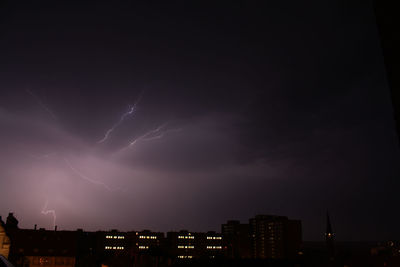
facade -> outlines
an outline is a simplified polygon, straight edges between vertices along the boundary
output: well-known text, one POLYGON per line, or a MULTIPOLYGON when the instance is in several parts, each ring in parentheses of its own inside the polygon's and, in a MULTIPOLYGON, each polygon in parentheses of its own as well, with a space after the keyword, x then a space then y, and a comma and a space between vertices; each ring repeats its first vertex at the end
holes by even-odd
POLYGON ((225 256, 232 259, 244 259, 252 257, 251 251, 250 234, 250 228, 249 224, 242 224, 236 220, 229 220, 226 224, 222 224, 221 229, 222 235, 224 239, 225 256))
POLYGON ((282 216, 264 215, 258 215, 251 219, 250 220, 250 230, 252 253, 252 258, 263 259, 287 259, 296 257, 296 256, 300 250, 301 242, 301 222, 296 220, 290 220, 286 217, 282 216))
POLYGON ((36 230, 24 229, 13 229, 8 231, 11 241, 10 260, 20 266, 28 266, 33 267, 40 266, 75 267, 77 237, 76 232, 70 231, 47 231, 43 229, 36 230))
POLYGON ((76 262, 76 267, 84 267, 108 265, 112 262, 114 267, 116 263, 120 264, 117 266, 132 266, 135 259, 132 249, 132 244, 130 241, 128 233, 122 232, 115 230, 108 231, 86 232, 80 229, 77 232, 78 238, 76 262))
POLYGON ((105 252, 116 253, 120 252, 125 251, 128 247, 126 236, 126 234, 118 231, 116 230, 112 230, 112 231, 103 233, 103 248, 105 252))
POLYGON ((198 246, 198 241, 199 237, 197 233, 192 233, 185 230, 177 232, 168 232, 167 234, 168 254, 177 259, 191 259, 200 257, 200 252, 198 246))
POLYGON ((208 231, 204 236, 203 234, 200 240, 201 244, 200 243, 201 254, 206 256, 208 258, 219 258, 224 256, 225 254, 226 247, 224 245, 223 235, 212 231, 208 231))
POLYGON ((0 216, 0 255, 7 259, 8 259, 10 248, 10 240, 5 230, 5 225, 0 216))
POLYGON ((128 232, 129 241, 132 245, 131 244, 131 249, 134 260, 134 266, 158 266, 161 262, 165 263, 167 260, 167 255, 166 251, 164 234, 160 232, 155 232, 148 230, 144 230, 142 231, 136 231, 128 232))
POLYGON ((164 234, 160 232, 153 232, 149 230, 145 230, 138 232, 134 232, 133 239, 135 250, 139 252, 144 252, 153 250, 158 249, 161 247, 164 237, 164 234))
POLYGON ((169 249, 169 253, 173 258, 178 259, 200 259, 198 258, 208 259, 219 258, 223 256, 224 254, 223 238, 221 234, 211 231, 204 233, 195 233, 184 230, 177 232, 167 232, 167 246, 169 249))

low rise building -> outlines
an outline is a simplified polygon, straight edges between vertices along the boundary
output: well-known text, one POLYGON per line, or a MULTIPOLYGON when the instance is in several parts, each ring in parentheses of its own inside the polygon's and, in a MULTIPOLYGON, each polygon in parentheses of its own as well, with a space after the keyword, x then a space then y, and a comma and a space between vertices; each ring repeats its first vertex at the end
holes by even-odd
POLYGON ((75 267, 77 236, 75 231, 48 231, 44 229, 35 230, 27 229, 13 229, 8 231, 11 239, 10 258, 11 261, 21 266, 27 266, 34 267, 38 266, 59 267, 75 267))

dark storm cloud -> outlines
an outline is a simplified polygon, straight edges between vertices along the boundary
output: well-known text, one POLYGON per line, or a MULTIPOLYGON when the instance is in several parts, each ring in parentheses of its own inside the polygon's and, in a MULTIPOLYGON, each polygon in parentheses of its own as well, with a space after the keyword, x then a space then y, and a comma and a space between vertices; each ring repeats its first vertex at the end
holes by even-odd
POLYGON ((0 108, 0 175, 1 215, 13 209, 25 227, 38 224, 51 227, 51 216, 41 213, 45 203, 57 212, 57 223, 62 228, 85 228, 91 230, 108 228, 129 229, 151 228, 163 231, 184 228, 195 230, 218 229, 220 223, 232 218, 245 220, 256 213, 273 213, 303 219, 305 239, 319 239, 323 230, 325 209, 331 209, 341 239, 366 239, 358 228, 359 222, 366 222, 363 230, 376 233, 372 238, 389 238, 395 231, 394 223, 376 231, 379 216, 390 212, 397 183, 399 154, 396 149, 390 103, 372 10, 368 3, 343 6, 334 1, 319 3, 264 3, 260 6, 247 3, 225 5, 206 2, 156 5, 88 3, 82 4, 47 2, 23 5, 11 3, 6 6, 10 12, 1 20, 0 108), (135 111, 124 116, 136 102, 135 111))

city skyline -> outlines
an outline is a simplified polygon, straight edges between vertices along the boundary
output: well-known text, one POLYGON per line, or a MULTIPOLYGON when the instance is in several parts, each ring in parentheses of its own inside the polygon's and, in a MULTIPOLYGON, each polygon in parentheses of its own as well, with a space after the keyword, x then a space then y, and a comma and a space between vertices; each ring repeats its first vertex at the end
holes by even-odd
POLYGON ((372 3, 339 5, 336 1, 301 3, 228 4, 214 3, 166 3, 159 5, 132 3, 56 3, 49 1, 34 3, 23 1, 19 3, 4 2, 0 12, 0 215, 14 212, 21 221, 22 228, 44 227, 71 230, 82 228, 88 231, 112 229, 150 229, 160 231, 187 229, 198 232, 218 230, 222 222, 229 220, 245 221, 255 214, 282 214, 302 221, 303 240, 324 240, 326 213, 328 209, 336 240, 385 240, 399 237, 396 191, 399 185, 400 156, 389 92, 372 3))

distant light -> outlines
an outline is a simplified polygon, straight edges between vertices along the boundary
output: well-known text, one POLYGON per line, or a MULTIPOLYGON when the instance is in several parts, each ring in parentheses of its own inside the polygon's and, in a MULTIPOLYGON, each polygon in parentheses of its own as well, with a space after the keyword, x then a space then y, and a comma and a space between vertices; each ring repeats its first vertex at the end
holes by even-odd
POLYGON ((184 245, 186 246, 182 245, 178 245, 177 248, 180 249, 194 249, 194 246, 192 245, 184 245))
POLYGON ((157 236, 149 236, 145 235, 141 235, 140 234, 139 239, 157 239, 157 236))
POLYGON ((178 239, 194 239, 194 236, 191 236, 189 233, 189 236, 178 236, 178 239))
POLYGON ((220 240, 223 238, 219 236, 207 236, 207 239, 210 240, 210 239, 215 240, 220 240))
POLYGON ((222 249, 222 246, 207 246, 207 249, 222 249))
POLYGON ((107 234, 106 239, 123 239, 126 237, 122 236, 114 236, 108 235, 107 234))
POLYGON ((121 246, 113 247, 109 246, 105 246, 105 249, 108 250, 122 250, 125 248, 121 246))

